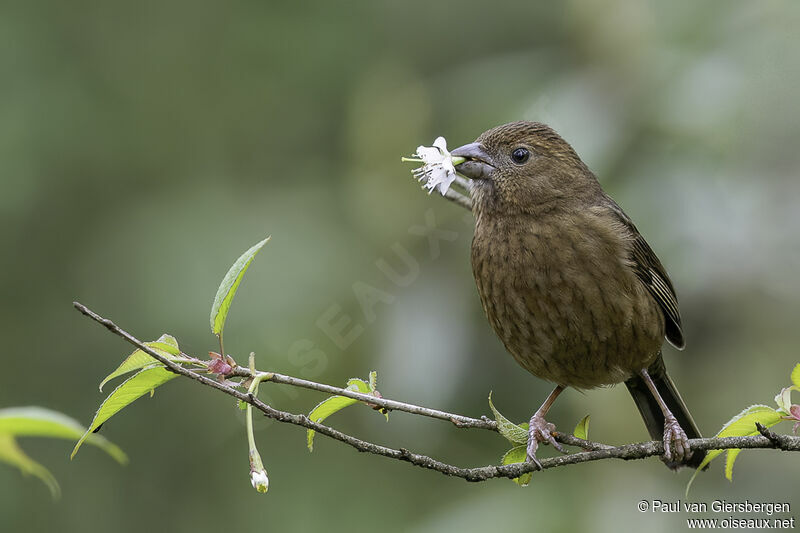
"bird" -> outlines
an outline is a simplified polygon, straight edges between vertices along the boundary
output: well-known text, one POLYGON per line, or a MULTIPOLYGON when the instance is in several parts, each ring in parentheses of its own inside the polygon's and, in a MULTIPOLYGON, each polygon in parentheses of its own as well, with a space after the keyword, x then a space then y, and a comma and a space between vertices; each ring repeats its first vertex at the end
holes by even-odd
POLYGON ((557 396, 567 388, 586 390, 625 382, 652 438, 663 442, 663 462, 673 471, 681 466, 699 466, 706 452, 691 450, 688 440, 702 436, 664 365, 662 350, 664 339, 681 351, 686 344, 675 289, 661 262, 626 212, 603 190, 597 178, 570 145, 550 127, 540 122, 520 121, 497 126, 481 134, 475 141, 450 151, 451 157, 464 158, 454 169, 469 180, 475 227, 471 248, 471 265, 481 303, 490 325, 507 350, 521 366, 535 376, 556 384, 554 389, 530 419, 526 459, 542 469, 536 453, 540 443, 547 443, 564 452, 555 438, 555 426, 544 418, 557 396))

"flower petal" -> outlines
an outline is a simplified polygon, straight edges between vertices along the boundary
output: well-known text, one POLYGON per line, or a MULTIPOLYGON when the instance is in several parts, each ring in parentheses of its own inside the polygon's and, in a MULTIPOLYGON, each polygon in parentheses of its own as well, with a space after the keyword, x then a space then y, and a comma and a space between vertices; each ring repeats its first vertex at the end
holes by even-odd
POLYGON ((791 397, 792 387, 787 387, 782 389, 780 393, 775 397, 775 401, 781 410, 788 413, 792 404, 791 401, 791 397))
POLYGON ((434 142, 432 147, 419 146, 415 155, 425 164, 423 166, 412 171, 414 176, 420 181, 424 181, 424 187, 428 190, 429 194, 436 188, 443 196, 455 180, 456 173, 450 153, 448 152, 445 138, 440 136, 434 142))
POLYGON ((419 146, 417 149, 416 155, 421 159, 427 164, 437 163, 442 160, 442 155, 439 149, 435 147, 431 147, 419 146))
POLYGON ((269 480, 266 471, 263 469, 251 471, 251 483, 253 487, 260 493, 267 493, 269 485, 269 480))

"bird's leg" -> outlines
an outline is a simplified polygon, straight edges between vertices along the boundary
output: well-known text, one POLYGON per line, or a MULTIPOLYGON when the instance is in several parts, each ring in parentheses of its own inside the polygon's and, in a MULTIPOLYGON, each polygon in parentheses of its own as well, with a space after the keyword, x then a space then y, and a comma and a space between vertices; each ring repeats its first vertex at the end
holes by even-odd
POLYGON ((529 427, 529 437, 527 447, 527 454, 526 461, 534 463, 541 471, 542 465, 535 456, 539 443, 550 443, 555 448, 563 453, 566 453, 562 446, 556 441, 553 434, 555 430, 554 424, 547 422, 544 417, 560 393, 564 390, 564 386, 558 385, 549 395, 542 405, 534 414, 530 420, 529 427))
POLYGON ((666 404, 659 393, 655 384, 649 375, 646 369, 642 369, 638 372, 650 390, 662 411, 665 418, 663 439, 664 451, 664 460, 667 462, 675 462, 682 463, 688 460, 692 455, 687 436, 675 417, 666 404))

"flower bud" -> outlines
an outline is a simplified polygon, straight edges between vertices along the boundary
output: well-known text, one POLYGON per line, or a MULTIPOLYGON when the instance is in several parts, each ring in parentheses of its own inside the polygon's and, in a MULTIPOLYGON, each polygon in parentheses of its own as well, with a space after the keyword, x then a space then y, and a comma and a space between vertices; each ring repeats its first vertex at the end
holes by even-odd
POLYGON ((266 472, 263 468, 259 470, 251 470, 250 474, 252 486, 260 493, 265 493, 268 491, 269 483, 268 477, 266 472))

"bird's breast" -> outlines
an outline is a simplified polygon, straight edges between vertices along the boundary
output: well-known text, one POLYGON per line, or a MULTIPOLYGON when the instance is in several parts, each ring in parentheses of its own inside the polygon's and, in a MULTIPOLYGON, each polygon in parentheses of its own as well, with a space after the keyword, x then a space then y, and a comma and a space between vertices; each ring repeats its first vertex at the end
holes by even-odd
POLYGON ((555 213, 543 218, 526 215, 479 220, 472 245, 472 267, 482 304, 491 325, 506 347, 520 364, 536 376, 563 385, 585 388, 621 382, 656 356, 663 337, 664 323, 656 304, 627 264, 629 242, 625 233, 604 220, 601 215, 588 210, 584 213, 566 216, 555 213))

